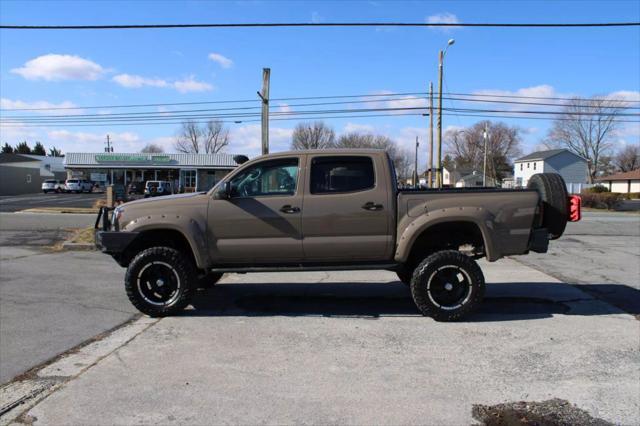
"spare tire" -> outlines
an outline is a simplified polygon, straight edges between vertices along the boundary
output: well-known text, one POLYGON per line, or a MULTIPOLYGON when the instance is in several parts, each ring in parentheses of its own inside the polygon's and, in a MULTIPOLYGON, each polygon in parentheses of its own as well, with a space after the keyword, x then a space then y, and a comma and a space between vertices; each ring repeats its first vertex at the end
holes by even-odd
POLYGON ((538 218, 538 226, 543 227, 547 229, 552 239, 557 239, 563 234, 568 220, 569 208, 568 194, 564 180, 559 174, 553 173, 541 173, 533 175, 529 180, 527 187, 538 191, 541 201, 541 212, 538 218))

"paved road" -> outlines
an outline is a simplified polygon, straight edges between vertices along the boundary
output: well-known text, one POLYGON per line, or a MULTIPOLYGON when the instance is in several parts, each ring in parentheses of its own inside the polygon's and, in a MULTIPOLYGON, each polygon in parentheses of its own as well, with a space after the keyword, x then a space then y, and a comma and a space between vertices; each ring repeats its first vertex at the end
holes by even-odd
POLYGON ((640 356, 637 345, 638 322, 630 316, 544 274, 507 259, 491 264, 481 263, 489 284, 486 303, 480 312, 463 323, 438 323, 416 314, 407 288, 388 272, 351 272, 233 275, 195 301, 196 308, 182 316, 153 321, 144 318, 134 335, 119 336, 130 328, 124 328, 110 339, 48 367, 37 375, 41 382, 67 383, 28 411, 23 420, 52 424, 473 424, 472 405, 521 401, 541 401, 561 397, 596 417, 618 424, 636 424, 639 417, 640 356), (107 343, 116 340, 116 348, 107 343))
POLYGON ((60 194, 49 193, 49 194, 38 193, 12 196, 0 196, 0 212, 13 212, 32 208, 53 207, 92 207, 96 200, 104 197, 104 193, 76 194, 68 194, 64 193, 60 194))
POLYGON ((29 213, 12 213, 0 212, 0 253, 8 246, 18 247, 31 246, 50 247, 65 239, 72 229, 90 226, 94 224, 96 216, 92 214, 51 214, 29 213))
POLYGON ((552 275, 566 282, 578 285, 585 290, 635 315, 640 315, 640 215, 628 213, 585 212, 582 221, 575 223, 569 223, 565 234, 558 240, 551 242, 549 252, 545 254, 532 253, 526 256, 513 257, 514 259, 552 275))
POLYGON ((33 248, 0 246, 0 343, 0 383, 4 383, 19 374, 87 340, 128 320, 136 312, 127 299, 123 287, 124 271, 109 257, 96 252, 49 252, 33 248))

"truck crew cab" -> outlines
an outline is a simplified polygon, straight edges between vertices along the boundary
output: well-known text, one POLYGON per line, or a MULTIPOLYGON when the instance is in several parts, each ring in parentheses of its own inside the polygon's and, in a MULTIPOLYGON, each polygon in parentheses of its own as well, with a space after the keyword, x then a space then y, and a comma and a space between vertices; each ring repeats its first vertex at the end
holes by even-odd
POLYGON ((425 315, 444 321, 456 320, 472 312, 482 300, 485 288, 484 277, 475 259, 485 257, 492 262, 505 256, 547 251, 549 240, 561 236, 568 220, 579 220, 579 199, 568 197, 563 179, 557 174, 539 174, 532 177, 528 189, 510 190, 492 188, 408 190, 399 190, 392 162, 385 151, 368 149, 295 151, 266 155, 243 164, 207 192, 176 195, 130 202, 111 210, 102 209, 96 222, 96 246, 126 268, 125 285, 129 300, 142 312, 152 316, 164 316, 177 313, 187 306, 199 286, 213 285, 226 272, 297 271, 316 270, 381 269, 396 271, 401 281, 408 285, 417 308, 425 315))

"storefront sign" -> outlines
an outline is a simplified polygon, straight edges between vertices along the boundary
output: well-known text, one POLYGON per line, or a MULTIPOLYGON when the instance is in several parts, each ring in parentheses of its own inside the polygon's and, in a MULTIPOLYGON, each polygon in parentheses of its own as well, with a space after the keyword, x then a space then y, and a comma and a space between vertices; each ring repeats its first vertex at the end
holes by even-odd
POLYGON ((165 164, 171 162, 171 157, 167 155, 158 155, 136 154, 97 154, 95 157, 95 161, 99 163, 138 163, 165 164))

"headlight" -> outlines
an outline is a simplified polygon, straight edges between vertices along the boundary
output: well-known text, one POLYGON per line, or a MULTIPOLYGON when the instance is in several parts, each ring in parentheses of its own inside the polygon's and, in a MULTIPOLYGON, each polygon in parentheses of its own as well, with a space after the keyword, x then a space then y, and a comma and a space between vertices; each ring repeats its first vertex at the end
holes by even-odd
POLYGON ((124 209, 121 207, 116 207, 113 212, 111 219, 111 224, 113 229, 117 230, 119 221, 123 213, 124 209))

